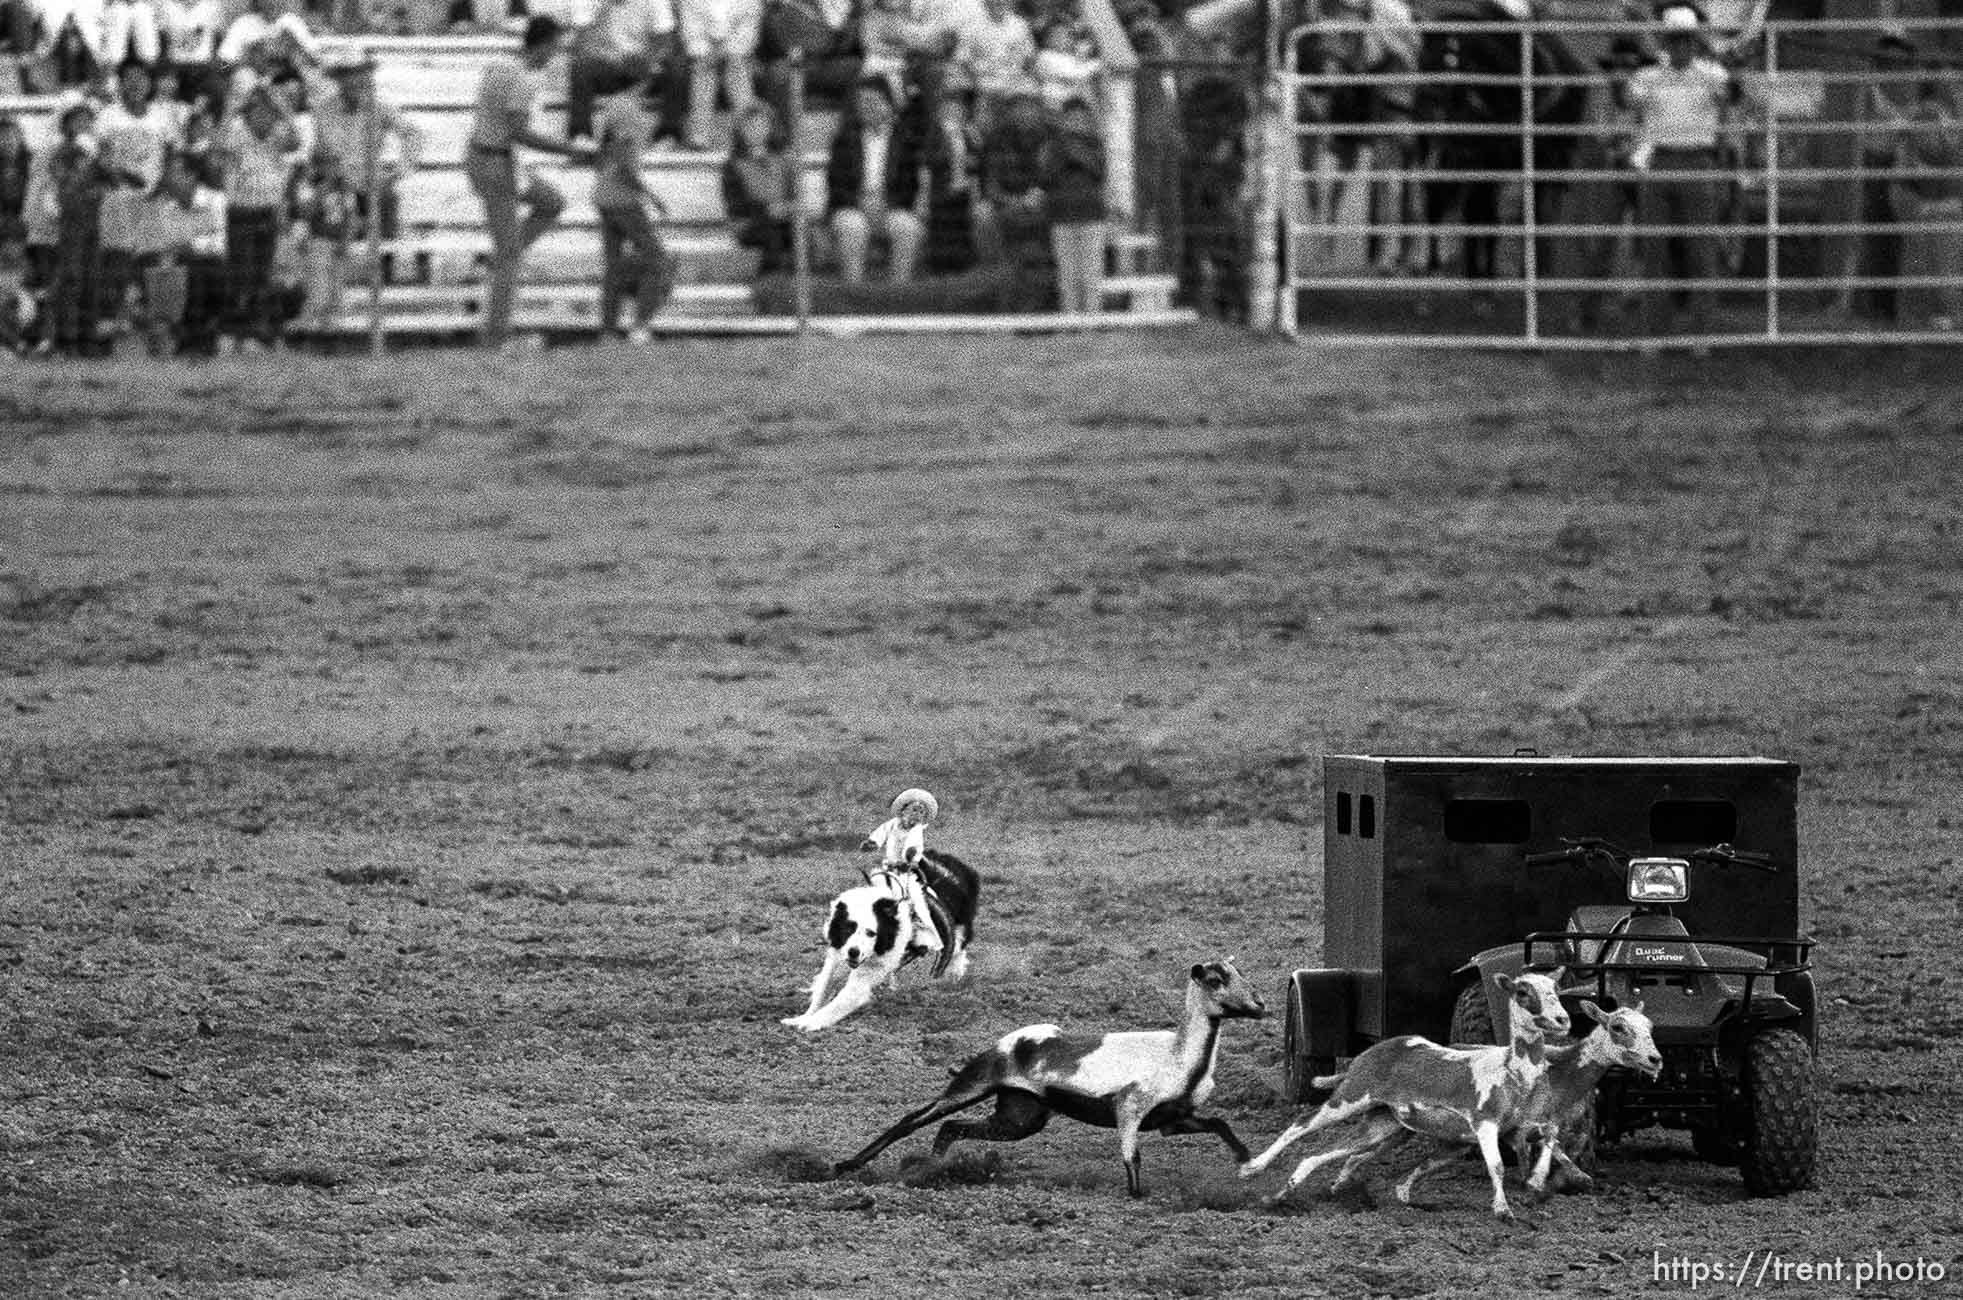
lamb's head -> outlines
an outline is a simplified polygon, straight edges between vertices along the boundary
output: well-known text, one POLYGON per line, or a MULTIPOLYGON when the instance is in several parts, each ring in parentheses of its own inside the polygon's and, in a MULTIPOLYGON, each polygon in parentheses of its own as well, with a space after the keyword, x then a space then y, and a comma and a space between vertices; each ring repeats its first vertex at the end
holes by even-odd
POLYGON ((1215 1018, 1258 1018, 1265 1015, 1265 1004, 1230 959, 1197 964, 1191 968, 1191 981, 1198 995, 1206 1000, 1209 1016, 1215 1018))
POLYGON ((1571 1025, 1569 1014, 1560 1001, 1557 987, 1550 976, 1528 972, 1515 977, 1502 973, 1495 976, 1496 985, 1508 996, 1511 1037, 1536 1036, 1563 1036, 1569 1033, 1571 1025))
POLYGON ((1585 1017, 1600 1026, 1610 1066, 1639 1071, 1652 1080, 1660 1074, 1663 1062, 1653 1038, 1653 1025, 1640 1002, 1605 1013, 1595 1002, 1584 1000, 1578 1006, 1585 1017))
POLYGON ((875 888, 863 887, 847 891, 837 899, 827 929, 827 944, 842 956, 849 967, 855 969, 873 956, 891 953, 899 940, 901 902, 875 888))

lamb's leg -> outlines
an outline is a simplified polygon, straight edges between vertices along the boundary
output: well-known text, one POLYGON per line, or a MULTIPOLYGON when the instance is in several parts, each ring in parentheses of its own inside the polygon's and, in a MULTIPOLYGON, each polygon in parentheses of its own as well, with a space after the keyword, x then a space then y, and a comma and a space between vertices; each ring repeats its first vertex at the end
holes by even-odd
POLYGON ((1369 1122, 1364 1141, 1366 1145, 1346 1162, 1331 1185, 1331 1193, 1339 1192, 1351 1184, 1366 1163, 1405 1144, 1413 1135, 1394 1118, 1386 1116, 1369 1122))
POLYGON ((1514 1217, 1504 1193, 1503 1169, 1500 1156, 1498 1124, 1490 1120, 1482 1120, 1475 1125, 1475 1133, 1481 1155, 1486 1165, 1493 1192, 1492 1212, 1498 1218, 1511 1221, 1514 1217))
POLYGON ((1135 1092, 1128 1092, 1118 1100, 1116 1111, 1121 1157, 1125 1166, 1128 1194, 1135 1199, 1142 1198, 1144 1194, 1142 1183, 1142 1160, 1138 1148, 1140 1127, 1149 1108, 1139 1098, 1135 1092))
POLYGON ((1250 1178, 1263 1171, 1285 1150, 1310 1132, 1306 1121, 1293 1124, 1260 1154, 1241 1162, 1238 1174, 1243 1178, 1250 1178))
POLYGON ((988 1119, 977 1121, 950 1121, 943 1125, 933 1143, 933 1154, 942 1156, 956 1141, 969 1140, 1008 1142, 1019 1140, 1041 1131, 1047 1124, 1053 1112, 1035 1095, 1016 1089, 1008 1089, 998 1094, 995 1110, 988 1119))
POLYGON ((1339 1105, 1332 1100, 1323 1104, 1308 1120, 1294 1123, 1264 1151, 1250 1160, 1243 1161, 1239 1171, 1241 1178, 1251 1177, 1266 1169, 1284 1150, 1309 1134, 1345 1121, 1372 1104, 1367 1096, 1357 1101, 1339 1105))
POLYGON ((1435 1172, 1463 1159, 1463 1152, 1455 1151, 1432 1158, 1420 1164, 1395 1186, 1395 1195, 1401 1204, 1409 1205, 1413 1194, 1418 1183, 1435 1172))
POLYGON ((965 1090, 957 1093, 948 1093, 908 1113, 855 1154, 833 1166, 834 1177, 849 1173, 864 1166, 890 1145, 919 1129, 982 1101, 991 1093, 986 1090, 974 1094, 965 1090))
POLYGON ((1266 1204, 1271 1206, 1280 1203, 1291 1192, 1312 1176, 1317 1169, 1354 1156, 1361 1150, 1361 1145, 1340 1146, 1306 1158, 1299 1164, 1282 1187, 1266 1199, 1266 1204))
POLYGON ((1211 1133, 1219 1137, 1230 1149, 1237 1160, 1244 1162, 1248 1159, 1249 1151, 1224 1119, 1217 1117, 1192 1115, 1165 1125, 1160 1131, 1169 1134, 1188 1134, 1211 1133))
POLYGON ((1557 1167, 1562 1175, 1561 1189, 1583 1190, 1593 1185, 1594 1179, 1575 1162, 1561 1146, 1557 1135, 1550 1132, 1541 1134, 1539 1155, 1527 1184, 1538 1198, 1543 1199, 1552 1193, 1549 1183, 1550 1174, 1557 1167))

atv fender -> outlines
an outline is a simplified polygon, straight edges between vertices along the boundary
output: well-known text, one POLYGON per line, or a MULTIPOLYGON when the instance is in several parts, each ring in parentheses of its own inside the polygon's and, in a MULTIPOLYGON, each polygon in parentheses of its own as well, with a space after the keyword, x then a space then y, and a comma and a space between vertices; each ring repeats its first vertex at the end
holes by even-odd
POLYGON ((1477 954, 1453 972, 1455 978, 1469 980, 1476 977, 1488 998, 1493 1025, 1502 1026, 1508 1023, 1510 1013, 1507 998, 1499 990, 1494 978, 1501 973, 1516 977, 1525 970, 1523 946, 1516 942, 1487 949, 1477 954))

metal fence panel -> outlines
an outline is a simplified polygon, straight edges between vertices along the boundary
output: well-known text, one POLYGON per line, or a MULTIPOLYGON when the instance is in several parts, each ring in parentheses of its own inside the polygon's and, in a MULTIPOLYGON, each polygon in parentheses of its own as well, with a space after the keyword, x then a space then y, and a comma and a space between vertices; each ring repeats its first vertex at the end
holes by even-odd
POLYGON ((1339 342, 1599 348, 1704 347, 1770 342, 1963 342, 1963 71, 1953 59, 1908 51, 1948 48, 1963 38, 1963 22, 1934 20, 1896 24, 1889 41, 1874 21, 1776 21, 1725 54, 1733 89, 1716 150, 1645 150, 1627 96, 1631 69, 1643 54, 1653 59, 1656 27, 1619 22, 1479 21, 1423 21, 1416 62, 1359 67, 1342 57, 1345 36, 1364 24, 1323 20, 1287 34, 1278 113, 1284 135, 1278 227, 1282 327, 1339 342))

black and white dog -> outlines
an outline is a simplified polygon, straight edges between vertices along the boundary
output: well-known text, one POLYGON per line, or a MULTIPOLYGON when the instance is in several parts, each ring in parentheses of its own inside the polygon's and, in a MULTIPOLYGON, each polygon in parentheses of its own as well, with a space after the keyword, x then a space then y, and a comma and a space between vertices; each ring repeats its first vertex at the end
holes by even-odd
MULTIPOLYGON (((910 958, 914 924, 902 881, 886 869, 868 872, 868 884, 843 891, 832 903, 825 934, 828 953, 812 986, 810 1004, 803 1014, 780 1021, 784 1024, 811 1034, 833 1026, 870 1002, 877 988, 895 975, 910 958), (841 971, 847 972, 842 986, 828 1003, 826 997, 841 971)), ((965 978, 980 889, 980 874, 951 854, 928 849, 918 864, 928 905, 944 947, 932 975, 965 978)))

